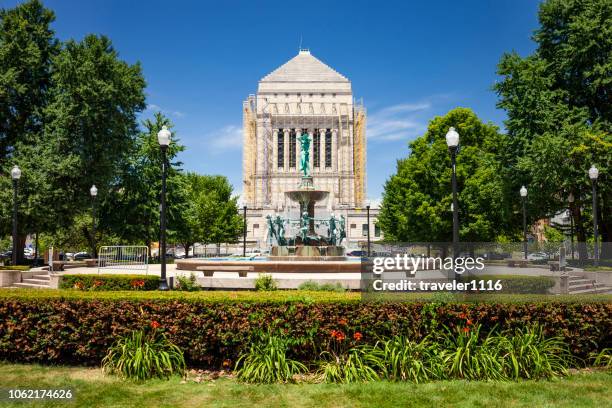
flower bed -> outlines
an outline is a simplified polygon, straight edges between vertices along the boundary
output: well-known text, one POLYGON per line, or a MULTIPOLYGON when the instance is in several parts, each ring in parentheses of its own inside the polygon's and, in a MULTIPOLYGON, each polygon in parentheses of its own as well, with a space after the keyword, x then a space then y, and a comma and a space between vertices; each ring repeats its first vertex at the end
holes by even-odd
POLYGON ((156 290, 159 286, 159 277, 155 276, 139 275, 103 275, 62 275, 59 286, 62 289, 92 290, 109 291, 138 290, 156 290))

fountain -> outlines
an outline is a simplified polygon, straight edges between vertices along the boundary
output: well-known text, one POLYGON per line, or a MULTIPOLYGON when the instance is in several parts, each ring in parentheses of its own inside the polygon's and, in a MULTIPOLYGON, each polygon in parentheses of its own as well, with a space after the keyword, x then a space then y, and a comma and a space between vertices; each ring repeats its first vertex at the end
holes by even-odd
POLYGON ((344 215, 337 219, 333 213, 327 218, 317 218, 315 214, 316 203, 326 200, 329 195, 328 191, 314 189, 313 177, 310 173, 309 159, 310 139, 308 133, 304 132, 299 139, 301 148, 300 167, 302 174, 301 181, 297 189, 284 192, 289 201, 299 203, 299 218, 297 219, 267 216, 268 232, 268 241, 271 246, 271 260, 292 260, 305 261, 328 260, 344 260, 344 249, 341 245, 342 241, 346 236, 345 231, 345 222, 344 215), (286 226, 297 227, 297 233, 292 237, 285 237, 286 226), (315 226, 326 225, 328 233, 324 236, 315 233, 315 226))

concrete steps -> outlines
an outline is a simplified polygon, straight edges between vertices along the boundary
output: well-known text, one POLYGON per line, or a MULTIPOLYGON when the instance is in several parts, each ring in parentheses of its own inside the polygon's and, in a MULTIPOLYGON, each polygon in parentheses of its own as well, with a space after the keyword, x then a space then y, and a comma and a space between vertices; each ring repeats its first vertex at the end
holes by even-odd
POLYGON ((584 278, 577 276, 570 276, 568 280, 568 290, 569 294, 593 294, 612 293, 612 287, 608 287, 602 283, 597 283, 595 280, 584 278))
POLYGON ((20 283, 14 283, 14 287, 20 288, 41 289, 50 289, 50 276, 43 274, 35 275, 31 278, 26 278, 20 283))

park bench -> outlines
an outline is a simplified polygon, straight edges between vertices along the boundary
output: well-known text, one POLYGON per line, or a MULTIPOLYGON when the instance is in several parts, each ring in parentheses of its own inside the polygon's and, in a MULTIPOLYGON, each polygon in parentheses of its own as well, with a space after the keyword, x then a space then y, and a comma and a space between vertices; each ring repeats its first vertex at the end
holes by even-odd
POLYGON ((254 267, 246 265, 244 266, 234 265, 236 266, 212 266, 207 265, 203 266, 199 266, 195 269, 203 272, 205 277, 212 277, 215 272, 238 272, 239 277, 247 277, 247 272, 254 272, 254 267))
POLYGON ((528 261, 527 259, 508 259, 507 262, 507 266, 512 267, 527 267, 528 261))

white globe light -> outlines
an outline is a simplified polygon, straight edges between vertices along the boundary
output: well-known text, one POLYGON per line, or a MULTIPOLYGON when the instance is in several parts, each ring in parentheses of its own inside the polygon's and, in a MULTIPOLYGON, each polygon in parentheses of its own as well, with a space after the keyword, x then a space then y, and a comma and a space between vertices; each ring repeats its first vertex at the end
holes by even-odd
POLYGON ((453 148, 458 146, 459 142, 459 135, 456 131, 454 127, 450 127, 449 130, 446 135, 446 140, 448 147, 449 147, 453 148))
POLYGON ((20 179, 22 173, 20 169, 16 164, 12 169, 11 171, 11 175, 12 179, 16 180, 20 179))
POLYGON ((92 185, 91 189, 90 187, 90 194, 92 197, 96 197, 98 192, 98 190, 95 185, 92 185))
POLYGON ((527 195, 527 190, 525 186, 522 186, 520 189, 520 196, 522 197, 526 197, 527 195))
POLYGON ((162 146, 168 146, 170 142, 171 132, 166 128, 168 127, 164 125, 160 131, 158 133, 158 141, 161 147, 162 146))
POLYGON ((597 179, 599 175, 599 170, 593 165, 592 165, 588 172, 589 176, 590 179, 594 181, 597 180, 597 179))

